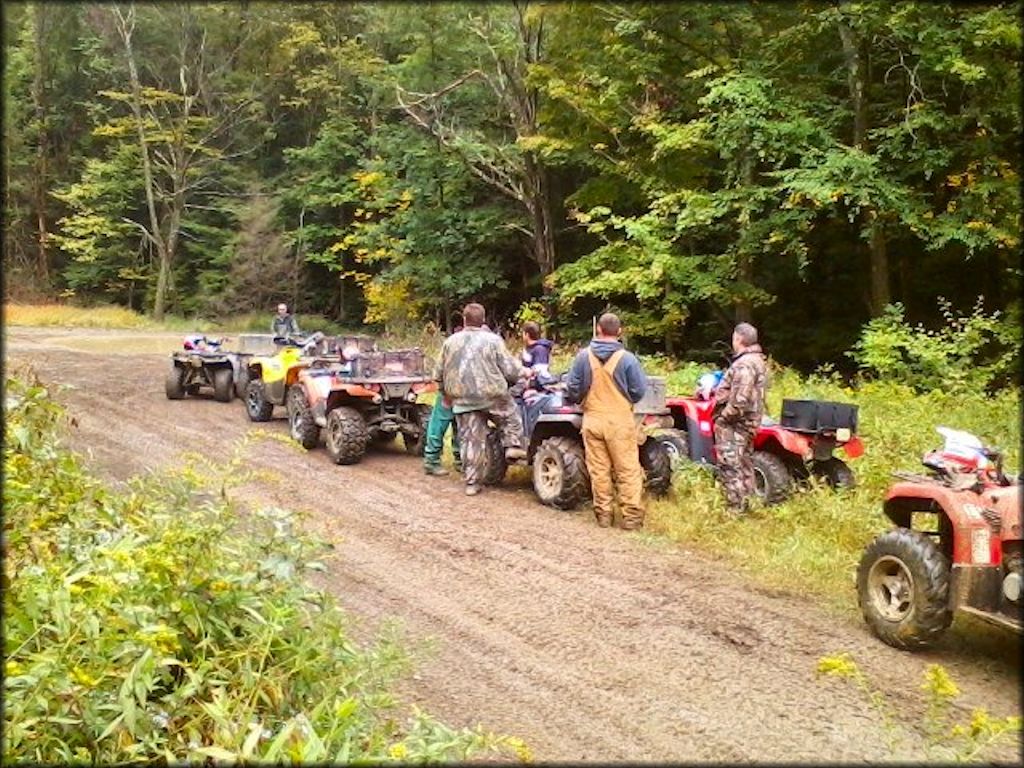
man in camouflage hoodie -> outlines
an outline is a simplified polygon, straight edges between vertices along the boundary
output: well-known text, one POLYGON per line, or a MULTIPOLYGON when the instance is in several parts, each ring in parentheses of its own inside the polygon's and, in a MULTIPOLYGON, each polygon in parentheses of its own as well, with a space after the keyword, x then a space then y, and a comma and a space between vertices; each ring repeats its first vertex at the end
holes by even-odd
POLYGON ((732 512, 745 513, 748 509, 748 501, 755 493, 755 478, 752 457, 754 435, 763 417, 765 392, 767 385, 767 371, 765 358, 758 340, 756 328, 748 323, 740 323, 735 327, 732 338, 734 354, 731 364, 715 392, 716 402, 715 442, 718 454, 718 467, 727 504, 732 512))
POLYGON ((509 385, 530 374, 508 351, 502 338, 484 327, 485 312, 481 304, 471 303, 463 311, 463 330, 447 338, 442 347, 435 375, 440 384, 439 396, 447 398, 452 404, 459 436, 467 495, 475 495, 480 492, 486 467, 488 420, 492 420, 500 428, 506 459, 511 461, 525 457, 526 453, 522 447, 523 427, 519 411, 508 391, 509 385))

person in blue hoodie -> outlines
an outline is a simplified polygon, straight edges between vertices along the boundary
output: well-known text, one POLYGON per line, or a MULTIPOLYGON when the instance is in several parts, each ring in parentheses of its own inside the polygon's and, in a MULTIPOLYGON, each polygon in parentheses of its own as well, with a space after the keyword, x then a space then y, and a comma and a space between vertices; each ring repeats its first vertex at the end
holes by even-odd
POLYGON ((594 511, 599 527, 609 527, 613 521, 613 500, 617 489, 622 519, 622 530, 635 530, 643 526, 645 512, 642 502, 644 477, 639 457, 633 407, 646 393, 648 382, 639 360, 624 348, 620 340, 622 326, 618 316, 605 312, 597 323, 596 336, 589 345, 577 354, 566 380, 566 400, 583 404, 582 434, 587 468, 591 479, 594 511))
POLYGON ((550 375, 549 366, 553 342, 541 336, 540 326, 536 322, 528 321, 522 326, 522 337, 524 348, 521 357, 524 366, 545 377, 550 375))

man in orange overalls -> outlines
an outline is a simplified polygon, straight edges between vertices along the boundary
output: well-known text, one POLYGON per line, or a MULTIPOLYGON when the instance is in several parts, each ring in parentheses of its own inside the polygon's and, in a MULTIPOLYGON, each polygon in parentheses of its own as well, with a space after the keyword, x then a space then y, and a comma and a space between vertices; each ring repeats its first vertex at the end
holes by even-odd
POLYGON ((647 378, 637 358, 625 349, 620 341, 621 323, 616 315, 606 312, 598 321, 596 338, 576 356, 566 382, 566 398, 573 402, 583 402, 582 432, 586 462, 592 485, 594 512, 599 526, 608 527, 612 524, 614 495, 618 492, 623 530, 634 530, 643 527, 645 510, 642 504, 644 477, 640 462, 633 404, 642 400, 647 388, 647 378))

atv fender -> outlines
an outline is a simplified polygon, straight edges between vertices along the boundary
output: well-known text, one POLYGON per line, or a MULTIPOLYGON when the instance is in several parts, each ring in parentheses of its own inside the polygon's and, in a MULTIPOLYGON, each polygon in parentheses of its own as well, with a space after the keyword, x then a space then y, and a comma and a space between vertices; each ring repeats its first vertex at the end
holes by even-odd
POLYGON ((904 481, 895 483, 888 491, 883 508, 887 517, 900 527, 911 528, 912 512, 923 512, 944 515, 951 525, 953 534, 953 565, 995 565, 1001 562, 1003 540, 1021 540, 1020 486, 991 489, 978 493, 971 490, 959 490, 937 483, 904 481), (988 518, 1000 520, 1000 533, 994 532, 988 518))
POLYGON ((754 444, 754 450, 764 450, 775 453, 785 453, 794 455, 805 461, 811 460, 814 455, 812 437, 780 427, 776 425, 759 427, 755 433, 754 444))
POLYGON ((582 413, 568 413, 562 414, 558 413, 550 414, 542 414, 538 420, 535 430, 543 424, 552 423, 565 423, 571 425, 574 429, 578 430, 582 429, 582 413))

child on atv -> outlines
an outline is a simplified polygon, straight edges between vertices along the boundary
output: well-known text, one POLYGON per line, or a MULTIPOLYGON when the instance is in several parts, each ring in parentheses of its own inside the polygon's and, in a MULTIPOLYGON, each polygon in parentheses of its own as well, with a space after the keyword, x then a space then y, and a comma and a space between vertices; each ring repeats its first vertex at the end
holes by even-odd
POLYGON ((553 342, 541 336, 540 326, 536 322, 530 321, 524 324, 522 330, 522 336, 524 347, 521 357, 524 366, 545 377, 550 376, 549 369, 550 359, 553 342))

